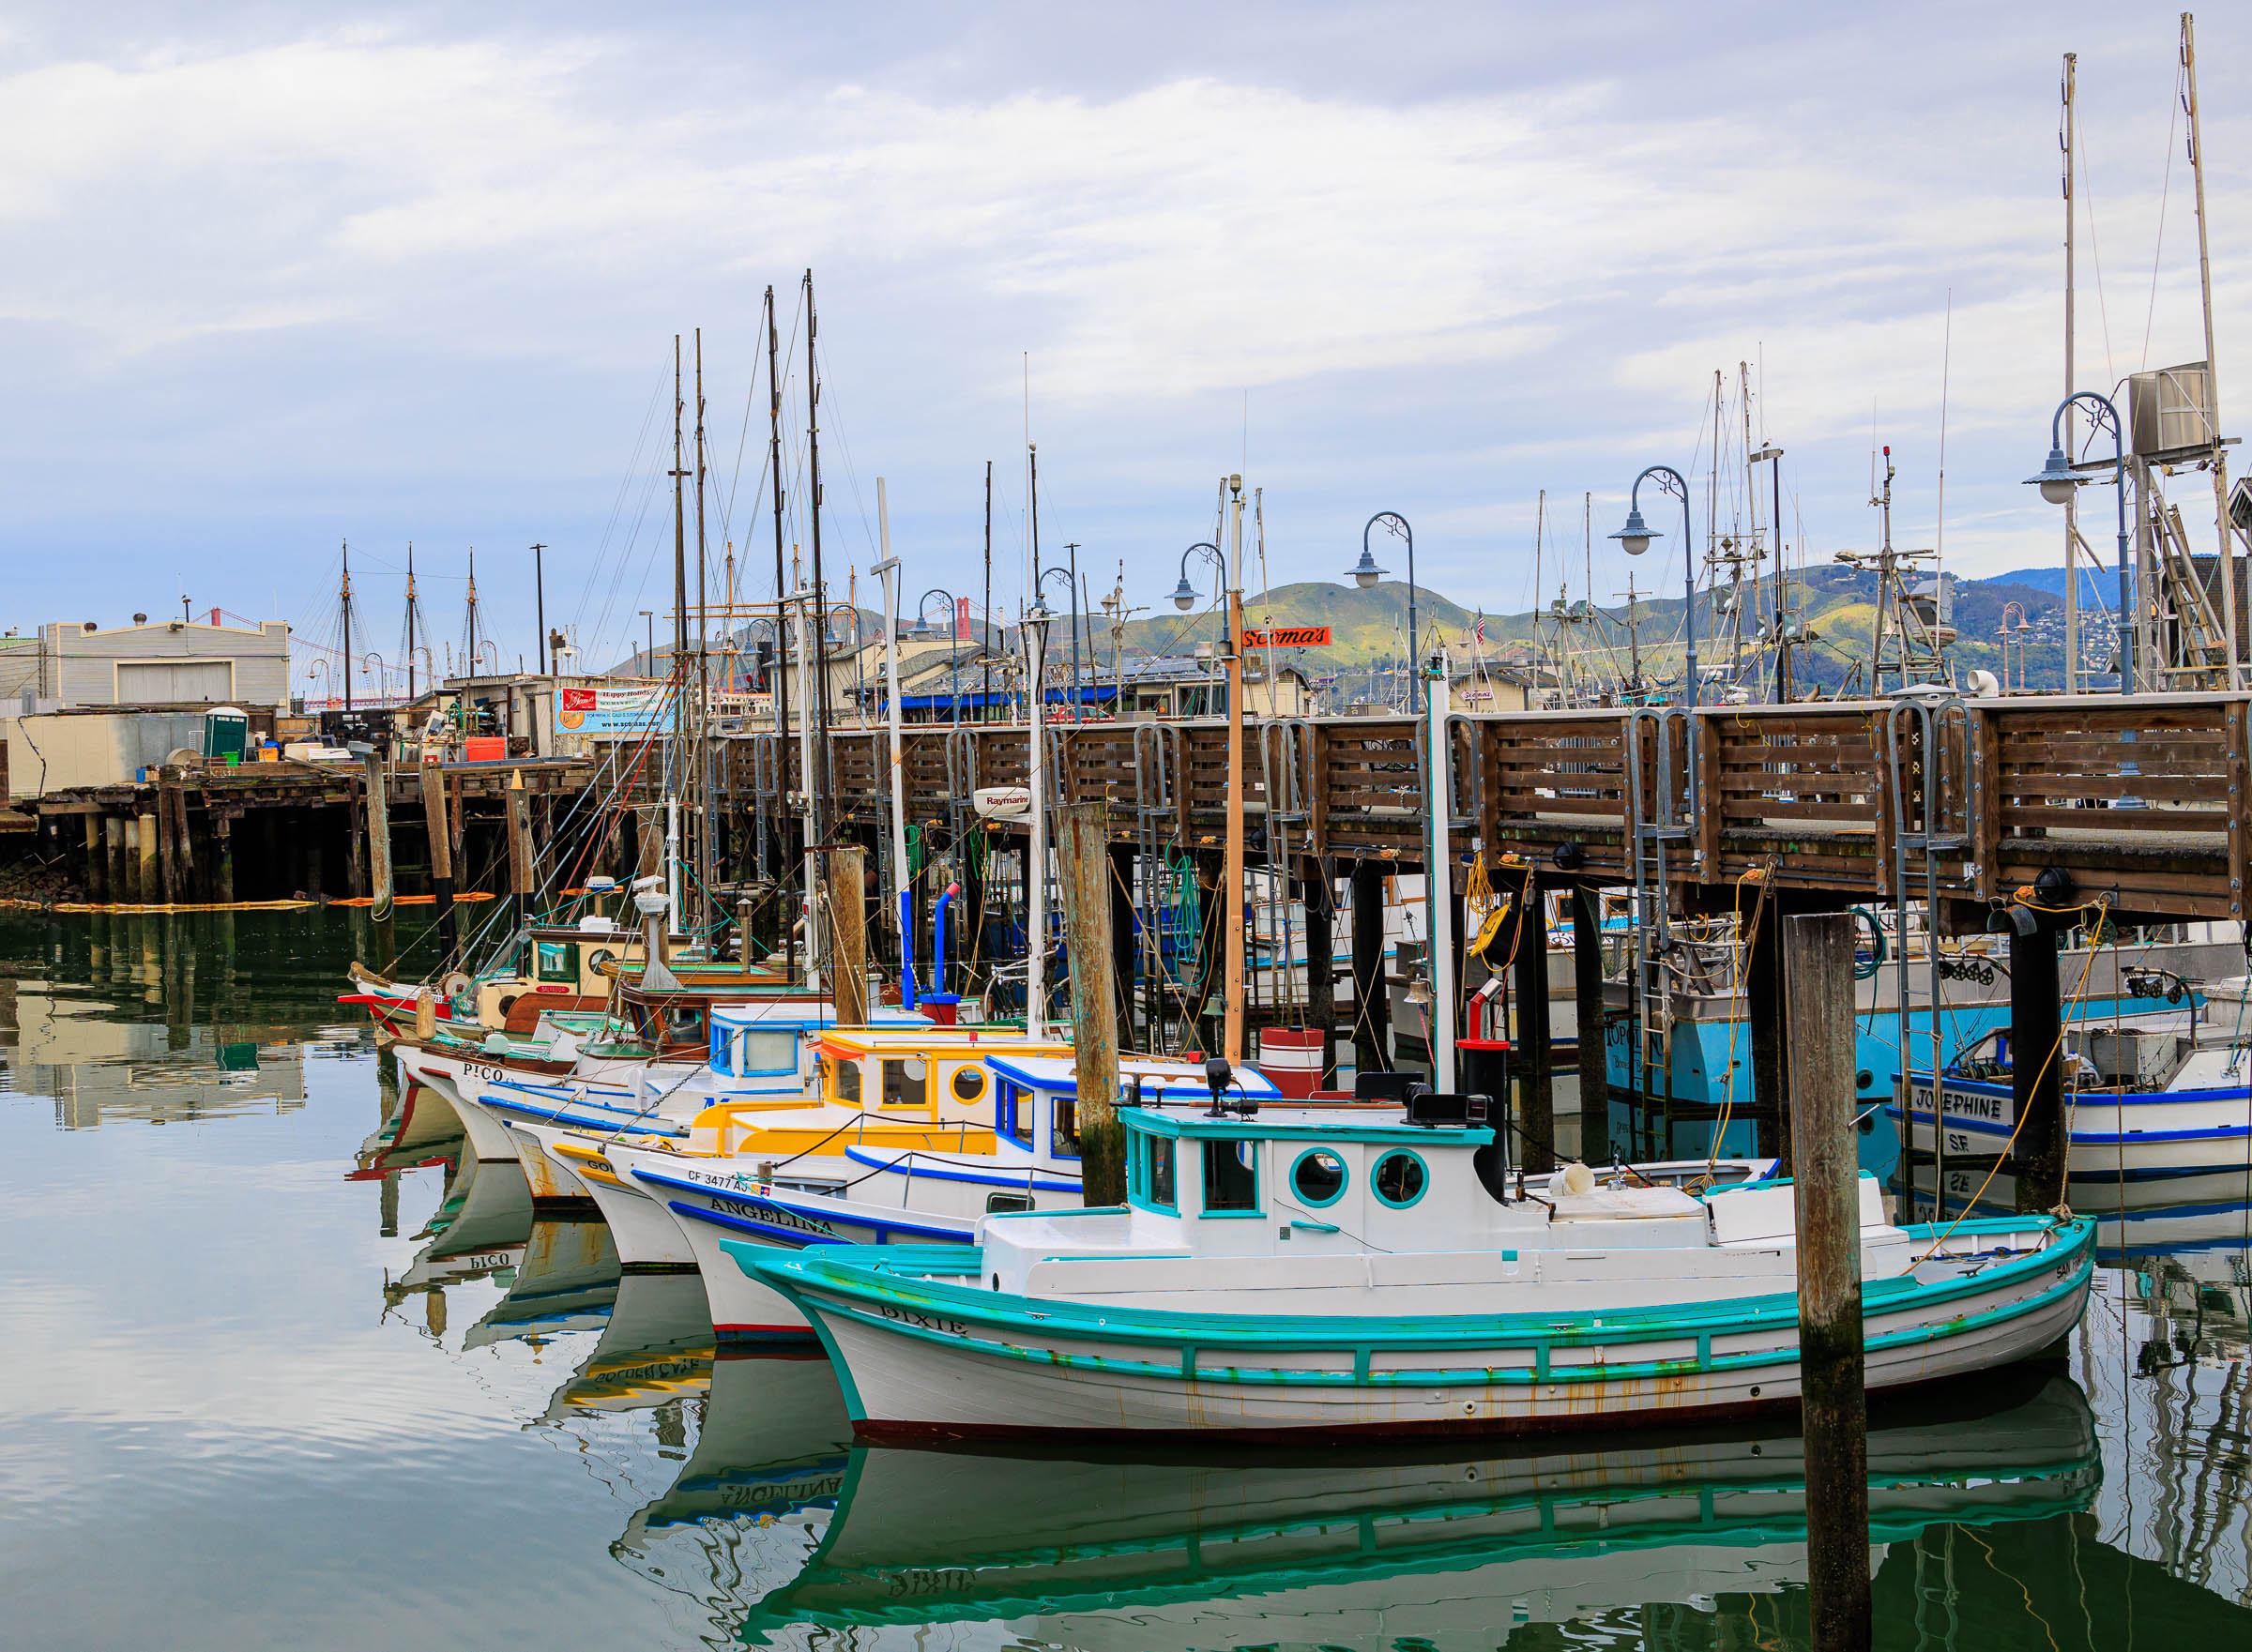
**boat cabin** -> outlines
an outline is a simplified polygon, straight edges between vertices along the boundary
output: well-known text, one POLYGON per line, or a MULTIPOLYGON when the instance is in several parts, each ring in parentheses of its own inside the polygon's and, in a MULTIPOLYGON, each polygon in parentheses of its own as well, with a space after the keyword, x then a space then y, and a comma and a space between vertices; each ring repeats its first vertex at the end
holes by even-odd
MULTIPOLYGON (((997 1138, 1038 1157, 1068 1161, 1075 1168, 1080 1158, 1077 1072, 1073 1057, 1012 1053, 987 1056, 985 1063, 993 1077, 992 1124, 997 1138)), ((1193 1108, 1209 1106, 1212 1098, 1202 1065, 1191 1062, 1128 1058, 1119 1061, 1121 1106, 1193 1108)), ((1249 1066, 1238 1068, 1230 1082, 1228 1097, 1263 1106, 1282 1099, 1282 1093, 1271 1080, 1249 1066)))
POLYGON ((983 1123, 989 1119, 994 1083, 986 1059, 997 1053, 1061 1056, 1069 1061, 1070 1042, 1045 1039, 1033 1043, 1021 1029, 925 1024, 918 1031, 904 1031, 876 1027, 830 1030, 819 1040, 817 1099, 840 1106, 865 1111, 927 1111, 933 1117, 983 1123))
MULTIPOLYGON (((814 1005, 815 1013, 784 1003, 714 1004, 709 1012, 708 1067, 717 1088, 734 1090, 738 1080, 746 1090, 784 1090, 800 1095, 814 1068, 820 1036, 835 1031, 833 1008, 814 1005)), ((934 1024, 921 1012, 871 1006, 868 1029, 909 1033, 924 1031, 934 1024)))

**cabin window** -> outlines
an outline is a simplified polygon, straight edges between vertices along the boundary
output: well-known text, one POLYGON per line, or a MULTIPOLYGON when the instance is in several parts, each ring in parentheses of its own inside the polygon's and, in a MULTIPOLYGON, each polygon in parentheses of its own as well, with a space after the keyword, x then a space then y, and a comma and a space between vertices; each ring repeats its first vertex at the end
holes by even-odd
POLYGON ((571 956, 572 947, 567 942, 540 941, 535 943, 535 978, 540 982, 562 982, 576 981, 576 972, 571 956))
POLYGON ((987 1195, 984 1207, 988 1214, 1027 1212, 1033 1209, 1033 1199, 1028 1193, 995 1192, 987 1195))
POLYGON ((742 1033, 738 1072, 748 1074, 770 1074, 795 1072, 799 1069, 799 1035, 793 1030, 752 1028, 742 1033))
POLYGON ((708 1036, 708 1023, 701 1010, 675 1011, 670 1021, 670 1037, 672 1041, 678 1043, 695 1042, 702 1044, 708 1036))
POLYGON ((1052 1100, 1051 1152, 1053 1157, 1076 1159, 1081 1156, 1080 1141, 1076 1126, 1076 1094, 1057 1094, 1052 1100))
POLYGON ((709 1042, 709 1062, 714 1073, 732 1074, 734 1069, 732 1058, 736 1041, 724 1029, 714 1026, 709 1042))
POLYGON ((1170 1139, 1145 1134, 1140 1137, 1141 1150, 1136 1156, 1141 1167, 1144 1194, 1149 1204, 1170 1211, 1177 1208, 1175 1179, 1175 1143, 1170 1139))
POLYGON ((881 1063, 882 1089, 881 1106, 923 1106, 927 1099, 927 1062, 921 1058, 888 1059, 881 1063))
POLYGON ((596 948, 588 953, 586 960, 586 966, 589 973, 599 974, 615 962, 616 954, 607 948, 596 948))
POLYGON ((839 1102, 858 1107, 862 1101, 862 1077, 859 1062, 855 1059, 839 1058, 834 1061, 834 1096, 839 1102))
POLYGON ((1377 1164, 1371 1179, 1377 1197, 1386 1205, 1395 1208, 1412 1206, 1423 1195, 1427 1183, 1427 1169, 1419 1155, 1402 1150, 1386 1154, 1377 1164))
POLYGON ((1250 1212, 1257 1209, 1257 1195, 1255 1143, 1245 1140, 1205 1140, 1202 1144, 1203 1169, 1203 1208, 1207 1214, 1240 1211, 1250 1212))
POLYGON ((975 1102, 984 1095, 988 1084, 982 1068, 971 1063, 955 1068, 950 1084, 952 1095, 962 1102, 975 1102))
POLYGON ((1298 1197, 1307 1205, 1316 1207, 1326 1206, 1335 1202, 1344 1192, 1347 1177, 1347 1166, 1341 1157, 1329 1149, 1309 1149, 1299 1156, 1291 1170, 1291 1185, 1298 1197))
POLYGON ((1032 1144, 1030 1138, 1031 1122, 1028 1094, 1023 1085, 1002 1079, 996 1085, 996 1127, 999 1133, 1028 1150, 1032 1144))

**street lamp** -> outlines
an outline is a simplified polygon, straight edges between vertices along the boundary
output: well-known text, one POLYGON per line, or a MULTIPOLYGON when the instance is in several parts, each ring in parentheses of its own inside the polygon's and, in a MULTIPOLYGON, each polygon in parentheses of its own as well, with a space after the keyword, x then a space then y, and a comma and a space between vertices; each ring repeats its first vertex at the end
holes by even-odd
POLYGON ((1419 644, 1412 529, 1403 516, 1392 510, 1376 512, 1363 526, 1363 549, 1359 562, 1348 573, 1362 589, 1373 588, 1386 570, 1376 565, 1369 544, 1369 534, 1377 522, 1386 522, 1389 532, 1406 540, 1408 558, 1408 657, 1410 715, 1416 714, 1419 704, 1416 671, 1419 655, 1419 644))
POLYGON ((1171 599, 1178 611, 1189 613, 1199 599, 1200 594, 1190 583, 1187 570, 1189 558, 1199 552, 1204 553, 1224 576, 1225 566, 1225 557, 1217 546, 1209 542, 1198 542, 1187 548, 1181 556, 1179 583, 1171 594, 1171 599))
POLYGON ((934 588, 925 592, 920 600, 917 623, 908 635, 917 640, 933 640, 938 635, 928 620, 928 604, 934 597, 943 599, 948 615, 947 634, 950 640, 950 674, 952 702, 952 722, 960 721, 960 695, 958 648, 958 627, 954 622, 957 607, 956 598, 942 588, 934 588))
POLYGON ((1050 580, 1062 579, 1067 587, 1068 606, 1072 626, 1073 653, 1072 663, 1073 684, 1069 698, 1073 721, 1080 720, 1080 676, 1081 667, 1079 646, 1080 614, 1079 596, 1075 574, 1070 568, 1049 568, 1041 573, 1035 584, 1036 601, 1045 614, 1044 591, 1050 580))
POLYGON ((1638 556, 1647 552, 1652 540, 1663 536, 1650 529, 1637 507, 1640 481, 1656 477, 1662 492, 1678 495, 1682 505, 1685 585, 1684 624, 1688 705, 1693 707, 1700 702, 1696 646, 1695 608, 1695 554, 1691 528, 1689 486, 1680 473, 1666 465, 1651 465, 1638 475, 1630 493, 1630 513, 1623 529, 1608 537, 1620 542, 1628 554, 1638 556))
POLYGON ((2123 421, 2114 403, 2100 392, 2081 391, 2064 398, 2052 416, 2052 447, 2042 470, 2026 482, 2039 487, 2043 497, 2051 504, 2066 504, 2090 478, 2075 470, 2062 445, 2062 420, 2076 402, 2090 404, 2098 429, 2108 428, 2115 438, 2114 462, 2117 495, 2117 553, 2119 589, 2118 628, 2119 634, 2120 692, 2131 695, 2135 685, 2135 651, 2123 421))

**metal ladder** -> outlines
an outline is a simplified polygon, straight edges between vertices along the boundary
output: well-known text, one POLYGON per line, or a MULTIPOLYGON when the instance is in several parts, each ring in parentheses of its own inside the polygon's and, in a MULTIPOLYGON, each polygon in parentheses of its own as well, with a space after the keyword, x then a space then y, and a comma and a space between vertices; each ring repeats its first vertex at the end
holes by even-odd
POLYGON ((1635 891, 1632 997, 1636 1102, 1663 1099, 1666 1129, 1670 1133, 1673 1095, 1670 1051, 1674 1023, 1667 845, 1689 841, 1695 818, 1695 750, 1685 751, 1686 799, 1677 796, 1673 758, 1675 720, 1681 718, 1687 746, 1694 748, 1694 722, 1673 707, 1632 708, 1626 720, 1624 755, 1630 803, 1629 868, 1635 891), (1645 789, 1645 754, 1651 756, 1651 787, 1645 789))

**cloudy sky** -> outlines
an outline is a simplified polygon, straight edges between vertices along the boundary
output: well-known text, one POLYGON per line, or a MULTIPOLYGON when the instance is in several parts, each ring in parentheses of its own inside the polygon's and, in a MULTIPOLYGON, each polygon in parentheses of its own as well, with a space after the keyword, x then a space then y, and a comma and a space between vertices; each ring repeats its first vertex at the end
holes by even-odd
MULTIPOLYGON (((171 8, 113 7, 17 6, 0 28, 0 317, 12 392, 0 406, 9 625, 218 607, 327 631, 340 541, 348 538, 372 644, 396 662, 404 546, 414 543, 432 629, 458 648, 467 549, 506 655, 533 650, 529 544, 548 544, 548 612, 607 664, 669 600, 669 392, 674 333, 704 328, 713 542, 746 546, 753 596, 771 589, 759 300, 775 284, 788 350, 790 538, 803 544, 803 271, 815 272, 824 388, 825 549, 834 576, 876 560, 875 477, 885 476, 912 588, 980 589, 985 462, 995 461, 995 605, 1021 591, 1026 400, 1041 457, 1043 551, 1073 541, 1098 592, 1124 567, 1132 601, 1162 601, 1182 547, 1211 532, 1216 478, 1237 469, 1264 491, 1271 581, 1336 577, 1379 508, 1414 523, 1419 577, 1470 607, 1528 605, 1540 490, 1582 584, 1583 496, 1591 491, 1597 595, 1622 589, 1626 563, 1604 544, 1643 464, 1692 471, 1703 531, 1714 370, 1727 381, 1720 521, 1742 516, 1740 364, 1750 365, 1753 439, 1784 447, 1785 537, 1816 559, 1872 544, 1871 433, 1896 454, 1899 543, 1934 541, 1945 384, 1948 561, 1973 574, 2057 558, 2058 521, 2026 488, 2064 382, 2057 100, 2060 53, 2081 54, 2080 383, 2201 356, 2193 204, 2177 114, 2176 12, 2164 7, 1134 6, 635 8, 171 8)), ((2199 20, 2217 326, 2225 371, 2252 317, 2252 195, 2246 191, 2245 16, 2215 8, 2199 20)))

